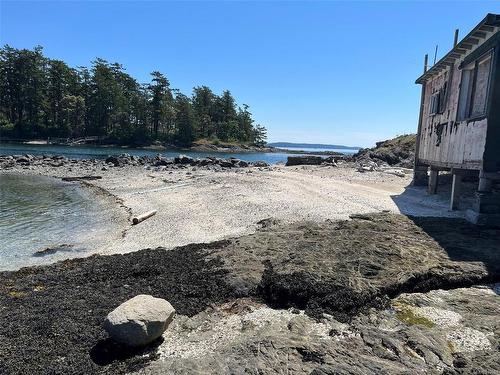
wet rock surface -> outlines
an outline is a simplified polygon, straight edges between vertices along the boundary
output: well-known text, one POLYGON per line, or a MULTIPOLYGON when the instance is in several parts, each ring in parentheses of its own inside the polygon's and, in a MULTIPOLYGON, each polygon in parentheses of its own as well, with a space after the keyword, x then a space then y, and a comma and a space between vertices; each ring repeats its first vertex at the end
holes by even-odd
POLYGON ((253 373, 257 374, 302 373, 329 374, 474 373, 497 373, 500 364, 498 321, 499 308, 498 285, 477 287, 473 285, 500 282, 500 257, 498 231, 475 227, 457 219, 413 218, 388 214, 355 215, 350 221, 264 225, 254 234, 208 244, 191 245, 171 250, 149 249, 124 255, 98 256, 61 262, 50 266, 0 273, 0 323, 3 327, 0 343, 0 373, 123 373, 137 371, 148 373, 253 373), (179 313, 161 339, 141 351, 131 351, 110 340, 102 324, 107 313, 125 300, 143 292, 169 300, 179 313))

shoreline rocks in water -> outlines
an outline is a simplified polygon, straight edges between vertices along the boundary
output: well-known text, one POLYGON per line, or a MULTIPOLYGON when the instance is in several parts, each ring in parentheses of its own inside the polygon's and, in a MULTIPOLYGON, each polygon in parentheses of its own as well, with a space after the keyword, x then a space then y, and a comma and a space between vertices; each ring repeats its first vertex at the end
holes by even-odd
POLYGON ((333 156, 325 157, 313 155, 302 155, 298 156, 288 156, 287 161, 285 165, 287 166, 308 165, 325 165, 336 166, 337 161, 345 159, 343 156, 333 156))
POLYGON ((0 156, 0 169, 8 170, 20 165, 26 168, 41 166, 52 167, 73 166, 71 165, 101 166, 101 170, 105 170, 109 167, 140 166, 149 167, 163 167, 182 168, 187 166, 204 167, 213 167, 222 169, 254 167, 263 168, 271 166, 263 161, 248 162, 243 160, 231 157, 232 158, 224 159, 210 156, 203 158, 193 158, 182 154, 174 158, 170 158, 164 157, 160 154, 153 157, 149 156, 136 156, 127 154, 115 155, 111 155, 104 159, 69 159, 63 156, 51 156, 43 155, 35 156, 27 154, 26 155, 0 156))

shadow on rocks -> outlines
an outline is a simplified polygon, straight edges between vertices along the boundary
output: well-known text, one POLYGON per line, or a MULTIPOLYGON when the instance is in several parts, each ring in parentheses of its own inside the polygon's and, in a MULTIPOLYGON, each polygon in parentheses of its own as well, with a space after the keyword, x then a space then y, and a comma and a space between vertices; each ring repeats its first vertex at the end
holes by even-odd
POLYGON ((381 308, 386 307, 388 300, 382 296, 371 291, 356 291, 348 287, 347 281, 317 279, 314 275, 303 272, 295 272, 291 274, 280 274, 276 272, 270 262, 265 262, 266 268, 263 274, 261 283, 258 287, 258 294, 271 306, 275 308, 286 308, 293 307, 306 310, 309 315, 318 318, 324 313, 332 314, 340 322, 349 322, 353 316, 372 307, 381 308))
POLYGON ((137 365, 143 362, 144 363, 157 357, 157 347, 163 343, 164 339, 160 337, 152 343, 145 347, 138 347, 136 348, 123 345, 109 338, 100 341, 91 349, 90 354, 91 360, 96 364, 100 366, 105 366, 110 364, 115 361, 121 361, 135 357, 137 357, 137 365))

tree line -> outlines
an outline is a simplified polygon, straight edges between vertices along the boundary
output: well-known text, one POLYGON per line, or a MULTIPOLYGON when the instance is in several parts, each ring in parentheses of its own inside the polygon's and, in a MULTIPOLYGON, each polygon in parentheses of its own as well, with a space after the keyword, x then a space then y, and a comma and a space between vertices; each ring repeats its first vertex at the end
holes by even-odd
POLYGON ((207 139, 211 141, 236 142, 259 145, 264 145, 266 140, 266 129, 254 121, 247 105, 238 106, 230 91, 226 90, 217 96, 208 86, 196 86, 189 97, 172 87, 166 76, 158 71, 152 71, 150 83, 140 83, 126 72, 122 65, 98 58, 88 67, 72 68, 62 61, 45 57, 41 46, 32 49, 16 49, 6 45, 0 49, 0 137, 29 139, 50 137, 67 138, 98 137, 102 142, 132 145, 146 144, 156 141, 189 146, 194 140, 207 139))

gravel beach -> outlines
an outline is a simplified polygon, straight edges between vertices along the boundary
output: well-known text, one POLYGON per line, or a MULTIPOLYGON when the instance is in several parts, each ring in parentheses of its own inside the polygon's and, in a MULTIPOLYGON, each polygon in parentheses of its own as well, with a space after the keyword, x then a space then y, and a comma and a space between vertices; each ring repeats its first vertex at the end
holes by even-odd
POLYGON ((109 204, 110 200, 115 200, 119 219, 115 224, 121 227, 122 233, 114 238, 103 238, 100 246, 89 246, 88 254, 99 252, 103 254, 125 253, 145 248, 162 246, 168 248, 195 243, 209 242, 251 233, 261 226, 259 222, 273 220, 288 223, 303 220, 317 221, 347 219, 351 214, 387 211, 419 216, 439 216, 460 217, 461 213, 448 211, 446 198, 441 196, 427 197, 424 189, 410 187, 411 171, 401 177, 382 171, 361 173, 351 166, 302 166, 288 167, 281 165, 265 167, 231 168, 216 169, 182 165, 178 168, 169 167, 148 167, 133 165, 111 167, 102 161, 69 163, 59 166, 14 166, 9 173, 24 173, 60 177, 99 175, 101 179, 84 182, 85 186, 93 189, 104 204, 109 204), (138 225, 131 226, 130 217, 155 209, 158 214, 138 225))

